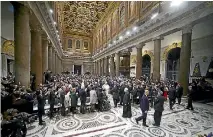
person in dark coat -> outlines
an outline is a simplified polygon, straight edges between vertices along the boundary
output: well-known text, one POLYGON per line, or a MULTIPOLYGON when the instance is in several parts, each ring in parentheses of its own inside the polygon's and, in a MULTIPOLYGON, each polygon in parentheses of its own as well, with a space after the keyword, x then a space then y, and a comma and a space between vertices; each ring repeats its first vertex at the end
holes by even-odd
POLYGON ((64 116, 65 116, 65 104, 64 104, 66 92, 65 93, 66 87, 64 86, 59 89, 60 100, 61 106, 62 104, 61 111, 61 115, 64 116))
POLYGON ((118 86, 116 84, 112 90, 113 97, 114 107, 116 108, 119 101, 119 95, 118 86))
POLYGON ((181 98, 183 94, 183 87, 179 84, 178 83, 177 89, 176 96, 178 100, 178 101, 179 106, 181 102, 181 98))
POLYGON ((70 91, 71 105, 71 110, 74 115, 76 113, 76 109, 77 105, 78 97, 76 93, 76 89, 74 88, 70 91))
POLYGON ((44 110, 44 100, 42 94, 40 92, 42 91, 38 90, 36 92, 38 103, 38 111, 39 125, 43 125, 43 124, 42 121, 43 123, 42 117, 44 110))
POLYGON ((146 125, 146 121, 147 115, 149 108, 149 102, 148 97, 149 91, 147 90, 145 90, 145 93, 140 100, 140 107, 142 112, 142 116, 139 117, 135 119, 137 124, 139 123, 137 122, 143 119, 143 126, 148 127, 148 125, 146 125))
POLYGON ((121 85, 119 89, 119 93, 120 101, 120 105, 123 105, 123 99, 125 92, 124 94, 125 85, 121 85))
POLYGON ((125 92, 123 100, 123 113, 122 117, 127 118, 131 118, 132 117, 131 106, 130 94, 127 87, 126 89, 125 87, 124 92, 125 92))
POLYGON ((103 102, 104 96, 103 92, 105 92, 105 89, 102 90, 104 91, 100 90, 95 90, 97 91, 98 105, 98 111, 102 111, 100 112, 104 111, 102 110, 103 106, 103 102))
POLYGON ((169 90, 169 102, 170 110, 173 110, 173 108, 172 108, 175 103, 176 95, 175 96, 176 91, 174 86, 173 84, 169 90))
POLYGON ((53 115, 55 100, 55 94, 53 90, 49 88, 48 90, 50 91, 49 97, 50 111, 50 119, 54 118, 53 117, 53 115))
POLYGON ((83 114, 85 114, 86 100, 87 94, 86 96, 86 91, 83 89, 81 89, 79 93, 80 101, 81 101, 80 112, 83 114))
POLYGON ((155 123, 152 125, 156 126, 160 126, 161 119, 163 110, 164 110, 164 104, 165 98, 162 94, 164 93, 160 91, 159 90, 157 98, 155 99, 154 106, 154 111, 155 109, 154 115, 154 119, 155 123))
POLYGON ((192 97, 194 92, 191 85, 190 85, 188 89, 188 96, 187 94, 188 100, 188 104, 186 108, 187 109, 195 110, 194 109, 192 103, 192 97))

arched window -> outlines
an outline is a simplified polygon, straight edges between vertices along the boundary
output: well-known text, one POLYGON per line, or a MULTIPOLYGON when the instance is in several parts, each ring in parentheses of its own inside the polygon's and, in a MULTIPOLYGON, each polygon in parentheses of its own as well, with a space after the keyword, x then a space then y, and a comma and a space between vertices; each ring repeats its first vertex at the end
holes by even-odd
POLYGON ((70 38, 68 41, 68 48, 72 48, 72 40, 70 38))
POLYGON ((76 42, 76 49, 80 49, 80 41, 78 39, 76 42))
POLYGON ((88 50, 88 42, 84 42, 84 50, 88 50))

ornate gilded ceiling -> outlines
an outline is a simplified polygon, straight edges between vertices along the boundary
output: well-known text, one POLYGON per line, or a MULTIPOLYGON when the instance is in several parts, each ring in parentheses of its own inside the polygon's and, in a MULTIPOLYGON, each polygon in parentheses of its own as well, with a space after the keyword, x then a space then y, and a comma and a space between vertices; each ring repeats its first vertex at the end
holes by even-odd
POLYGON ((56 2, 56 5, 58 5, 58 17, 58 21, 61 26, 63 33, 70 33, 80 35, 90 35, 92 31, 95 27, 97 23, 101 18, 105 11, 108 7, 110 2, 90 1, 67 1, 65 2, 56 2))

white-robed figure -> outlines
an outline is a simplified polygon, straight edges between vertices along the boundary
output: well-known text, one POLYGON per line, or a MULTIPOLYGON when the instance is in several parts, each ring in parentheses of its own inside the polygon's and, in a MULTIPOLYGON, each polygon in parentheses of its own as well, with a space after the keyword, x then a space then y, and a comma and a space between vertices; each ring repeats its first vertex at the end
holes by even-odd
POLYGON ((67 112, 67 109, 68 111, 71 106, 71 103, 70 92, 68 92, 65 96, 64 104, 67 112))
POLYGON ((108 96, 110 88, 107 82, 105 82, 105 83, 102 87, 103 90, 105 90, 107 96, 108 96))
POLYGON ((81 88, 81 89, 85 89, 84 79, 83 81, 82 79, 81 88))

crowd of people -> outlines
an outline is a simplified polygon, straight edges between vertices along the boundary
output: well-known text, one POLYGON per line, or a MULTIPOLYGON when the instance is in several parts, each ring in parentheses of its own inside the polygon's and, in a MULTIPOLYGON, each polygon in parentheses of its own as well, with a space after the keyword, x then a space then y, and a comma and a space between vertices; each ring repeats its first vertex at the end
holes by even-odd
MULTIPOLYGON (((84 114, 88 112, 101 111, 106 111, 110 109, 110 103, 108 98, 111 93, 113 99, 114 107, 123 106, 123 117, 128 118, 132 117, 131 106, 134 104, 139 104, 143 115, 135 119, 137 124, 143 118, 143 125, 147 127, 146 120, 147 114, 151 106, 155 111, 154 116, 155 126, 160 126, 161 117, 164 109, 164 101, 169 100, 169 106, 172 111, 173 107, 177 99, 178 104, 181 105, 181 100, 183 93, 183 87, 177 82, 168 80, 164 81, 153 82, 146 76, 141 77, 141 79, 122 77, 99 76, 89 75, 78 75, 66 73, 54 75, 49 71, 44 72, 44 83, 39 85, 36 90, 36 85, 32 85, 36 77, 32 75, 31 89, 27 89, 19 83, 19 85, 14 85, 14 78, 10 74, 8 78, 4 78, 2 81, 4 98, 2 104, 6 103, 7 108, 3 106, 2 113, 9 108, 14 108, 22 112, 32 113, 35 111, 38 113, 39 125, 43 125, 42 115, 46 114, 44 110, 48 108, 48 114, 50 118, 53 118, 55 113, 60 111, 61 115, 64 116, 70 112, 74 115, 76 113, 80 113, 84 114)), ((193 89, 190 84, 188 92, 188 104, 187 109, 193 110, 192 99, 193 89)))

